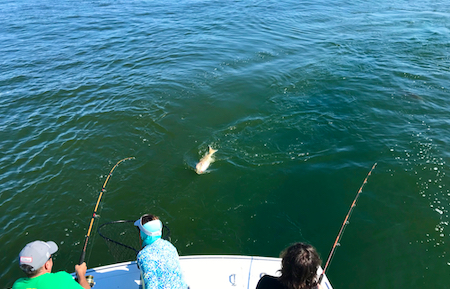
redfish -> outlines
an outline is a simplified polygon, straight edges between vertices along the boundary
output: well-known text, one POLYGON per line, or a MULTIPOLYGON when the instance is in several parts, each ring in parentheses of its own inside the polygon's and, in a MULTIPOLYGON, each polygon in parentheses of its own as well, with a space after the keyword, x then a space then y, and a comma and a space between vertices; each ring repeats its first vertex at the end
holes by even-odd
POLYGON ((209 152, 202 158, 201 158, 199 162, 196 166, 196 172, 197 174, 201 174, 204 173, 209 166, 213 160, 212 155, 218 150, 214 150, 211 146, 207 146, 209 147, 209 152))

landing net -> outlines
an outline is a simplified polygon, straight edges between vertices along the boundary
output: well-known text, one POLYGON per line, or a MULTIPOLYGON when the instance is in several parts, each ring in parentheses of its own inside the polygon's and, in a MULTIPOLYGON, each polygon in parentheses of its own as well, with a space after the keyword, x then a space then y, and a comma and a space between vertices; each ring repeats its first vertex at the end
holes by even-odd
MULTIPOLYGON (((111 254, 115 260, 116 263, 130 261, 135 261, 138 253, 141 247, 139 233, 139 229, 134 224, 135 221, 129 220, 120 220, 106 223, 103 224, 98 227, 98 233, 105 241, 111 254)), ((170 231, 167 226, 163 225, 163 234, 162 238, 170 241, 170 231)))

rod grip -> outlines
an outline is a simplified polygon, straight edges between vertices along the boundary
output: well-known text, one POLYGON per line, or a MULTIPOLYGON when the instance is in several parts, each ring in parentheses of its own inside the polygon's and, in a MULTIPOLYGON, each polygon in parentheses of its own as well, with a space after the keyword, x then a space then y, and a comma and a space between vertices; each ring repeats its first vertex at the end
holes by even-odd
POLYGON ((86 252, 84 249, 81 254, 80 259, 78 265, 80 265, 84 262, 85 258, 86 252))

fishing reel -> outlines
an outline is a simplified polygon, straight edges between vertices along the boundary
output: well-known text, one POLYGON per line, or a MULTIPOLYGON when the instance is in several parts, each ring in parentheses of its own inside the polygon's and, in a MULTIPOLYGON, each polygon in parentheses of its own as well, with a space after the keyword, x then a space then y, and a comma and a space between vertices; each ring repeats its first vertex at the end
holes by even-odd
POLYGON ((95 285, 94 278, 92 275, 88 275, 87 274, 86 279, 91 288, 95 285))

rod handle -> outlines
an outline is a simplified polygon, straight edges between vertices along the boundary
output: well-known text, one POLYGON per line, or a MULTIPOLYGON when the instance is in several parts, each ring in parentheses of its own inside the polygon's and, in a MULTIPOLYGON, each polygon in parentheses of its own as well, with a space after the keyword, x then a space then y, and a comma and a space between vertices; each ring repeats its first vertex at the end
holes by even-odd
POLYGON ((78 265, 80 265, 84 262, 85 258, 86 252, 84 249, 81 254, 80 259, 78 265))

